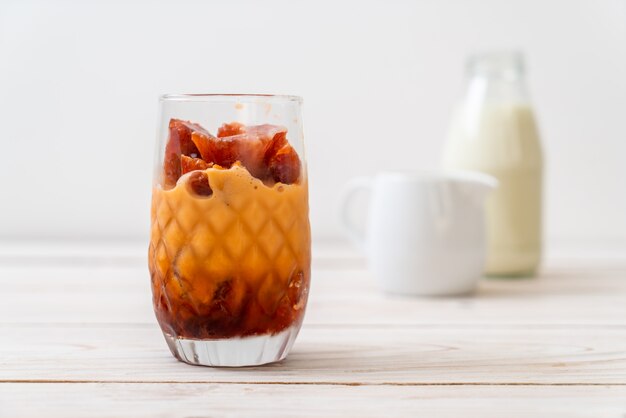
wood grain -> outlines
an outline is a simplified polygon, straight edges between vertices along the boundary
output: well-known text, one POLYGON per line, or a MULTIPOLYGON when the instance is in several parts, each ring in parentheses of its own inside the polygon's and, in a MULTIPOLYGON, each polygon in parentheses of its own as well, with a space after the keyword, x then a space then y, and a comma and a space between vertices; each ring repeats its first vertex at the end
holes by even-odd
MULTIPOLYGON (((474 296, 447 298, 416 298, 392 296, 381 293, 367 271, 361 268, 326 269, 313 267, 310 301, 305 321, 309 324, 390 324, 465 324, 470 325, 509 324, 543 326, 548 325, 626 325, 626 263, 624 269, 569 269, 565 266, 545 271, 540 278, 521 280, 483 280, 474 296)), ((0 322, 23 323, 138 323, 155 324, 147 268, 144 264, 114 265, 79 265, 74 266, 40 265, 0 266, 0 289, 11 297, 5 297, 0 305, 0 322)))
POLYGON ((378 327, 308 326, 303 329, 290 356, 283 362, 265 367, 234 369, 215 369, 190 366, 176 361, 170 354, 157 327, 150 325, 122 326, 90 326, 77 325, 41 327, 0 326, 2 354, 0 381, 31 381, 189 382, 286 383, 404 384, 442 384, 446 383, 489 384, 565 384, 626 384, 626 327, 576 327, 562 328, 502 327, 382 326, 378 327))
POLYGON ((327 249, 314 260, 311 295, 305 325, 289 358, 281 363, 258 368, 216 369, 189 366, 176 361, 167 349, 153 315, 148 276, 142 253, 136 246, 117 248, 112 246, 102 253, 92 248, 50 250, 45 244, 30 252, 27 247, 0 246, 0 417, 60 416, 64 417, 163 416, 418 416, 516 417, 521 416, 605 416, 626 417, 626 260, 620 258, 550 262, 540 277, 532 280, 483 280, 474 296, 449 298, 414 298, 385 295, 379 291, 360 258, 327 249))
POLYGON ((0 416, 16 418, 55 416, 68 418, 79 417, 269 417, 319 416, 330 417, 413 417, 418 416, 435 417, 532 417, 536 416, 573 418, 580 417, 611 417, 622 418, 626 407, 626 387, 570 386, 558 387, 514 386, 378 386, 288 385, 148 384, 6 384, 0 384, 0 416))

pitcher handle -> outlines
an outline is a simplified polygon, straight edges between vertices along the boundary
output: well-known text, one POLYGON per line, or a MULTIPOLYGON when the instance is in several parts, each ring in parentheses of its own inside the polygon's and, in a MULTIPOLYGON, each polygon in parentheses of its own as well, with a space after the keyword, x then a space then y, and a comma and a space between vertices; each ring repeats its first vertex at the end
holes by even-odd
POLYGON ((361 250, 365 250, 365 242, 366 238, 365 233, 365 225, 359 225, 351 218, 350 213, 351 204, 355 195, 360 192, 365 191, 371 191, 372 183, 372 179, 368 177, 357 177, 348 181, 345 186, 341 198, 340 211, 341 223, 344 230, 351 241, 361 250))

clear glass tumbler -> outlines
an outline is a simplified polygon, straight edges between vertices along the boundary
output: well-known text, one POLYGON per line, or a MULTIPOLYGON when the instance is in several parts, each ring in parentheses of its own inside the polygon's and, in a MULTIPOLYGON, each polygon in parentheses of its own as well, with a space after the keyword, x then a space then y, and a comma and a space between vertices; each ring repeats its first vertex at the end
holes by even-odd
POLYGON ((279 361, 286 357, 300 329, 307 301, 310 279, 310 229, 308 215, 308 186, 304 150, 300 98, 291 96, 202 94, 198 95, 165 95, 160 98, 160 118, 152 195, 149 264, 155 313, 170 350, 177 359, 190 364, 210 366, 251 366, 279 361))

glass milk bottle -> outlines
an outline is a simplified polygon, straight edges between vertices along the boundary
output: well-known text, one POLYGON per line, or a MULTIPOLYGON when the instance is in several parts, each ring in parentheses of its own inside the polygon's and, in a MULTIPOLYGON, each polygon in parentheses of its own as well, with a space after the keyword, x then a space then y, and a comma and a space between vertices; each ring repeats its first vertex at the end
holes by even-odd
POLYGON ((525 87, 523 57, 518 53, 491 53, 472 57, 468 62, 465 94, 453 116, 444 155, 445 168, 474 170, 490 174, 499 180, 499 186, 487 200, 487 259, 485 273, 489 276, 529 276, 535 273, 540 263, 542 240, 542 154, 535 120, 525 87))

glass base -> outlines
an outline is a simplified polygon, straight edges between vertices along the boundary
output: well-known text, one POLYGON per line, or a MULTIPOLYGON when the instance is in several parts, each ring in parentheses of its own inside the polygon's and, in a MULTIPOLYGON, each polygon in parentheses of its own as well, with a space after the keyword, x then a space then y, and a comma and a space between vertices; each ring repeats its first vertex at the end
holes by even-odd
POLYGON ((256 366, 276 362, 285 359, 298 335, 299 327, 292 326, 277 334, 237 338, 210 340, 199 340, 180 338, 164 333, 166 341, 173 355, 180 361, 193 365, 217 367, 233 367, 256 366))

